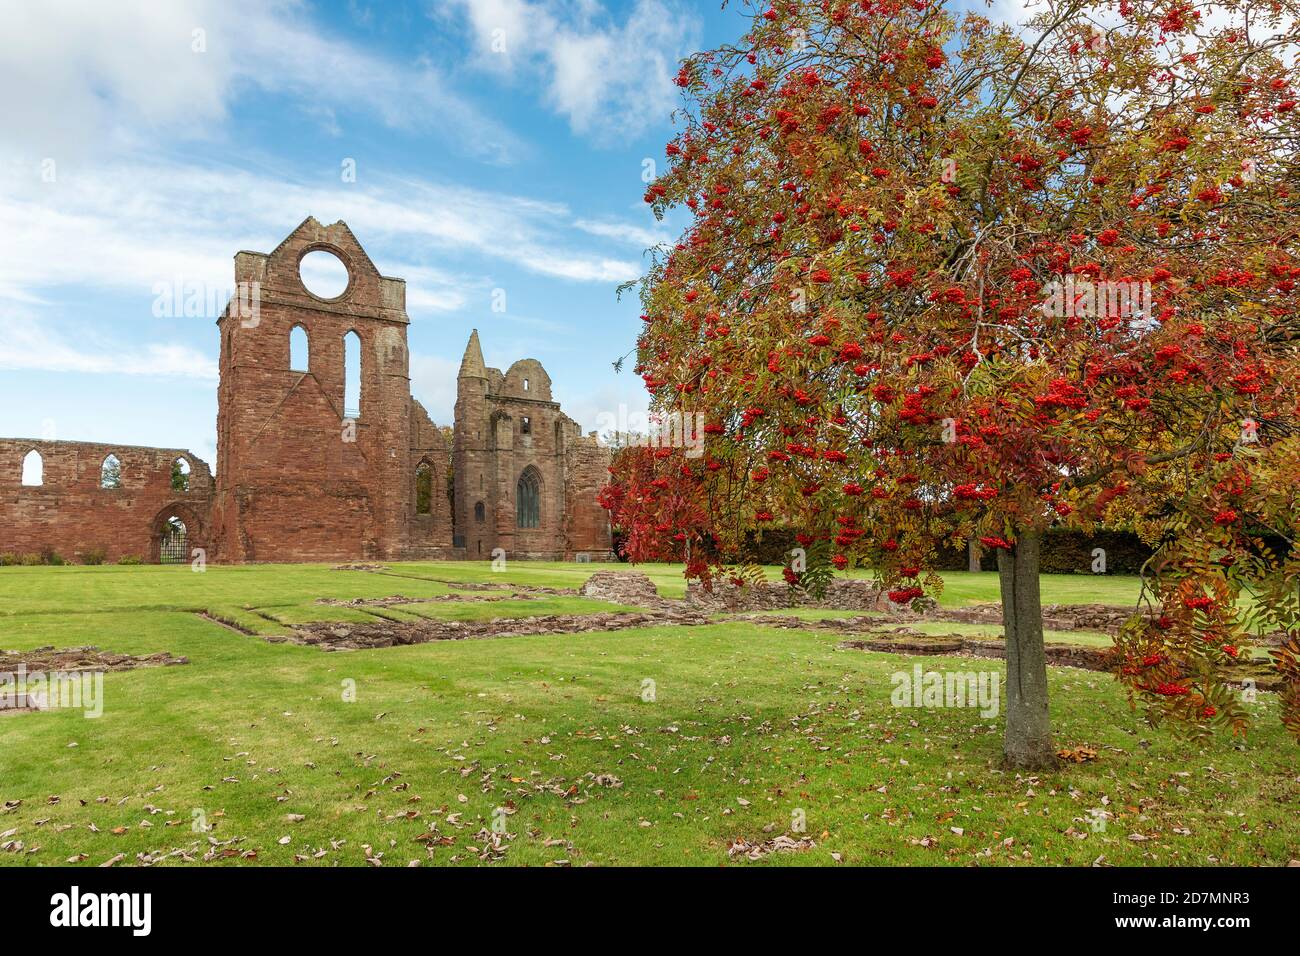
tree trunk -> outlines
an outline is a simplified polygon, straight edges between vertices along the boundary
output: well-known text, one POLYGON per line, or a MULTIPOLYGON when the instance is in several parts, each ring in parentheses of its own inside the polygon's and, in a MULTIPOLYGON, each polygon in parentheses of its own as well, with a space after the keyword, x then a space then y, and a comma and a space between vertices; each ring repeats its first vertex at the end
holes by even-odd
POLYGON ((1010 550, 998 549, 998 563, 1006 645, 1006 724, 1003 755, 1008 766, 1019 769, 1043 769, 1055 766, 1057 761, 1051 737, 1046 663, 1041 610, 1039 571, 1041 538, 1039 532, 1023 532, 1010 550))
POLYGON ((982 570, 981 565, 981 559, 977 549, 977 539, 974 537, 970 537, 967 542, 968 562, 968 570, 971 572, 979 572, 982 570))

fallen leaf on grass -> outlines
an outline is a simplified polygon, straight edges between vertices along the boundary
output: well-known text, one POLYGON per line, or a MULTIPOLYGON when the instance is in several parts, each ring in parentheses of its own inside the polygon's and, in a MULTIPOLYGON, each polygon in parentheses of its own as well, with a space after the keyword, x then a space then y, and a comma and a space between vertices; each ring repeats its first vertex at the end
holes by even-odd
POLYGON ((1095 760, 1098 752, 1094 749, 1085 747, 1077 748, 1064 748, 1057 751, 1057 756, 1062 759, 1070 762, 1079 763, 1095 760))
POLYGON ((728 856, 732 858, 739 856, 756 861, 772 853, 781 852, 796 852, 811 849, 816 845, 811 839, 805 838, 796 840, 784 834, 773 839, 759 843, 752 843, 742 838, 737 838, 728 848, 728 856))

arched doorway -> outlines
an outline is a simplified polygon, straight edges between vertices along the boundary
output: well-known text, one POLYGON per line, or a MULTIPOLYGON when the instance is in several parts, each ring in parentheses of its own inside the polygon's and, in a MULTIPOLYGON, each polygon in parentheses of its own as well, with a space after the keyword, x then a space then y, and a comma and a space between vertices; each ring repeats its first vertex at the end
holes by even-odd
POLYGON ((203 548, 202 528, 197 514, 182 503, 173 503, 158 513, 152 524, 152 558, 158 564, 187 564, 192 561, 194 547, 203 548))
POLYGON ((172 515, 165 519, 159 535, 159 562, 163 564, 185 564, 190 560, 188 545, 188 528, 180 516, 172 515))

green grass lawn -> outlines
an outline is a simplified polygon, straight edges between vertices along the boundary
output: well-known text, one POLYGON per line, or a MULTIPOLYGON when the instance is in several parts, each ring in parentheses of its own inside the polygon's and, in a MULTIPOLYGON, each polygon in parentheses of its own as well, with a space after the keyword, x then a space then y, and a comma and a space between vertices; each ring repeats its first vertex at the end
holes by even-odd
MULTIPOLYGON (((185 567, 0 568, 0 650, 93 644, 111 652, 185 654, 190 664, 107 674, 102 718, 62 709, 0 718, 0 864, 54 865, 84 855, 84 865, 181 849, 198 859, 211 844, 273 864, 479 864, 495 810, 507 809, 503 864, 726 864, 728 843, 741 836, 754 844, 787 832, 801 811, 814 848, 731 865, 833 865, 832 852, 848 864, 1280 864, 1300 856, 1300 769, 1269 694, 1254 707, 1260 718, 1248 737, 1191 743, 1143 725, 1107 674, 1053 669, 1053 718, 1060 746, 1094 748, 1097 759, 1030 780, 1000 769, 1001 722, 972 710, 894 708, 891 675, 920 661, 926 669, 1001 670, 1000 661, 907 657, 838 650, 834 632, 759 627, 745 622, 450 642, 336 653, 239 633, 197 613, 223 611, 259 633, 283 632, 287 620, 343 620, 348 613, 486 617, 618 609, 595 601, 559 596, 492 602, 427 601, 391 609, 320 606, 316 598, 439 597, 450 581, 574 587, 599 566, 515 563, 498 575, 480 564, 393 564, 392 576, 303 566, 211 567, 201 575, 185 567), (1097 807, 1111 814, 1103 831, 1093 832, 1087 813, 1097 807)), ((1065 579, 1044 581, 1045 602, 1094 601, 1137 594, 1132 579, 1065 579)), ((996 600, 996 576, 954 574, 945 601, 996 600)), ((680 568, 651 570, 662 591, 679 594, 680 568)))
MULTIPOLYGON (((421 562, 391 565, 395 572, 448 582, 489 582, 556 587, 579 587, 593 571, 603 568, 624 568, 628 565, 584 565, 555 562, 510 562, 504 571, 488 573, 486 562, 421 562)), ((1049 574, 1042 576, 1042 603, 1078 604, 1083 603, 1134 604, 1139 594, 1138 579, 1132 576, 1049 574)), ((943 606, 955 607, 1000 600, 997 574, 948 571, 943 574, 945 588, 938 598, 943 606)), ((650 576, 664 597, 680 598, 685 594, 684 566, 679 564, 654 564, 635 567, 650 576)), ((780 567, 769 567, 764 569, 769 580, 780 580, 780 567)), ((841 576, 870 577, 869 571, 858 570, 841 576)))

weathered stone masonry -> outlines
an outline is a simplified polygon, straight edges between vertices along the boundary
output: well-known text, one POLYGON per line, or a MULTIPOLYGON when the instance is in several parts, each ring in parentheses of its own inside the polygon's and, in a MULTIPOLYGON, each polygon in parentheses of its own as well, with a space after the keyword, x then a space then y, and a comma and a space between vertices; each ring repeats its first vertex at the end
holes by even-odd
POLYGON ((20 439, 0 439, 0 553, 28 554, 52 548, 67 557, 102 548, 110 561, 129 555, 157 561, 167 520, 176 516, 186 525, 189 547, 203 547, 210 562, 432 558, 489 559, 498 547, 511 557, 605 559, 610 551, 610 526, 594 498, 607 475, 609 453, 553 402, 549 375, 536 360, 522 359, 505 372, 485 367, 477 332, 472 335, 460 370, 454 428, 437 427, 410 391, 405 281, 381 275, 344 222, 325 226, 310 217, 271 253, 239 252, 234 259, 238 294, 217 323, 220 339, 216 474, 186 450, 20 439), (326 250, 344 263, 350 279, 344 292, 331 300, 308 292, 299 275, 300 260, 313 250, 326 250), (350 334, 361 340, 360 410, 344 409, 345 339, 350 334), (39 487, 21 485, 23 459, 34 450, 41 456, 45 474, 39 487), (290 368, 290 334, 297 327, 306 333, 309 357, 303 369, 290 368), (102 464, 110 454, 120 460, 121 487, 101 488, 102 464), (180 457, 190 468, 186 490, 173 490, 172 465, 180 457))
POLYGON ((208 515, 213 493, 213 481, 208 465, 186 450, 152 448, 69 441, 56 442, 27 439, 0 439, 0 554, 27 555, 53 550, 68 560, 102 549, 110 561, 129 555, 156 562, 166 520, 174 515, 186 523, 191 547, 207 548, 210 533, 208 515), (22 486, 23 461, 34 450, 41 456, 42 485, 22 486), (102 488, 103 464, 111 454, 121 463, 119 488, 102 488), (185 490, 172 488, 173 464, 179 459, 187 463, 189 470, 185 490))

